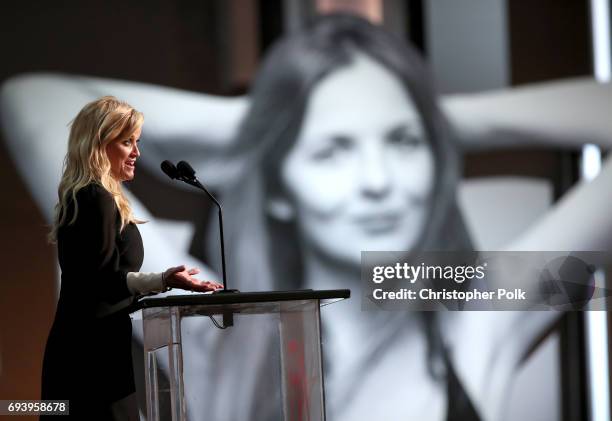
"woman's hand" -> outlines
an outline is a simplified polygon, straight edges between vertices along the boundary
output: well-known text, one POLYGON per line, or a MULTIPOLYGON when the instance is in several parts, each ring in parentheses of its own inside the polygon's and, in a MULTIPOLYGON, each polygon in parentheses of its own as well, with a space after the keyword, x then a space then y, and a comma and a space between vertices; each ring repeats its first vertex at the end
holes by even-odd
POLYGON ((166 287, 175 288, 199 292, 208 292, 223 289, 222 285, 213 281, 208 282, 206 281, 200 281, 192 276, 200 272, 198 269, 194 268, 187 270, 185 265, 180 265, 182 266, 173 267, 166 270, 163 275, 164 284, 166 287))

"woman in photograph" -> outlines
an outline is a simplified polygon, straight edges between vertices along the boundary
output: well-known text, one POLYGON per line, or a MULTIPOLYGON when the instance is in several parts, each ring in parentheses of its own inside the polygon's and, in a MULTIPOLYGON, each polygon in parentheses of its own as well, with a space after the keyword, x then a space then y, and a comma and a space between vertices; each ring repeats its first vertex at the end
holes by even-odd
MULTIPOLYGON (((505 412, 512 380, 530 350, 548 331, 560 314, 515 312, 489 313, 419 313, 362 311, 360 291, 361 251, 470 251, 475 248, 457 204, 457 189, 461 171, 460 143, 439 106, 427 69, 415 51, 377 27, 354 16, 339 15, 320 18, 312 27, 278 42, 267 55, 251 89, 249 107, 225 159, 242 158, 243 174, 220 192, 226 211, 230 268, 235 287, 240 289, 351 288, 353 299, 322 310, 323 345, 326 361, 326 403, 331 420, 379 419, 500 419, 505 412)), ((584 205, 570 199, 554 210, 551 216, 511 248, 540 249, 586 250, 610 245, 612 222, 603 219, 604 207, 594 210, 600 227, 586 228, 589 233, 601 228, 609 235, 605 238, 551 228, 569 216, 587 212, 584 205)), ((262 420, 260 397, 253 397, 253 412, 262 420)), ((605 184, 610 185, 609 167, 605 184)), ((210 251, 216 239, 211 236, 210 251)))
MULTIPOLYGON (((371 24, 351 16, 332 16, 320 19, 311 29, 280 42, 268 54, 251 91, 249 108, 227 156, 245 158, 243 177, 222 192, 228 223, 230 269, 238 289, 251 288, 254 282, 263 289, 315 289, 350 288, 354 294, 352 300, 326 308, 322 313, 324 330, 323 349, 328 363, 326 369, 326 401, 330 419, 444 419, 447 379, 452 375, 445 368, 449 357, 443 352, 442 335, 435 313, 361 312, 360 287, 361 250, 473 250, 472 243, 456 203, 456 188, 461 173, 459 152, 448 123, 439 110, 426 68, 415 52, 371 24), (372 394, 383 389, 384 399, 371 399, 372 394)), ((461 388, 462 419, 479 419, 476 410, 461 388)))

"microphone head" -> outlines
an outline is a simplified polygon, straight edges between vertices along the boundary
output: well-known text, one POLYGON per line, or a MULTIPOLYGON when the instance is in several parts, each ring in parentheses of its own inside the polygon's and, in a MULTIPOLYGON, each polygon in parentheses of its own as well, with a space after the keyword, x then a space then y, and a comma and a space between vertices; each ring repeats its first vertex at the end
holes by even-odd
POLYGON ((179 178, 179 173, 176 166, 171 162, 167 160, 164 160, 161 164, 161 169, 166 175, 172 179, 176 179, 179 178))
POLYGON ((179 176, 181 176, 191 180, 195 179, 195 171, 190 165, 190 164, 185 161, 179 161, 176 168, 177 168, 179 176))

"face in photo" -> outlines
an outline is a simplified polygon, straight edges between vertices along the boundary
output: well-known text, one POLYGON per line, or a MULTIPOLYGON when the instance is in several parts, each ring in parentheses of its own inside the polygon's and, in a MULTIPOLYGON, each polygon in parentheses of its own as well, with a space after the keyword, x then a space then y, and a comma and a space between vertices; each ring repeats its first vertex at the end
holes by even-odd
POLYGON ((434 184, 434 158, 419 115, 411 99, 399 79, 381 65, 362 54, 355 54, 350 64, 334 72, 319 83, 312 92, 298 139, 281 168, 281 176, 287 195, 287 215, 294 217, 306 246, 334 260, 359 265, 361 250, 409 250, 413 248, 425 224, 429 198, 434 184))

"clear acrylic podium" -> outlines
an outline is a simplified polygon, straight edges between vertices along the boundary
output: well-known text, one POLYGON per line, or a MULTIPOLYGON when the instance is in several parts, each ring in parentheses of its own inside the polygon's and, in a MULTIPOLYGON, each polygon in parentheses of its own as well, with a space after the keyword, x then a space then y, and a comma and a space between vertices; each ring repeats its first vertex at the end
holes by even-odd
POLYGON ((294 421, 325 420, 325 407, 321 345, 320 306, 350 297, 350 290, 329 290, 323 291, 302 290, 298 291, 285 291, 173 296, 162 298, 147 297, 141 301, 144 337, 147 421, 202 419, 208 420, 259 419, 294 421))

